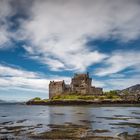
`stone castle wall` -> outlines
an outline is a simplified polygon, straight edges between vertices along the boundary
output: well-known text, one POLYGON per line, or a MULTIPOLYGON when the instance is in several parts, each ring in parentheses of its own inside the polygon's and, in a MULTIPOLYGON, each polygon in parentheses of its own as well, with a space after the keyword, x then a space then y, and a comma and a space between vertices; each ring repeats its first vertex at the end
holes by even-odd
POLYGON ((75 93, 79 93, 80 95, 80 93, 84 95, 85 94, 91 93, 90 92, 91 83, 92 79, 88 77, 90 76, 87 74, 75 74, 74 78, 72 78, 72 82, 71 83, 72 87, 72 91, 75 93))
POLYGON ((102 93, 102 88, 98 88, 94 87, 91 85, 92 81, 92 78, 90 78, 88 73, 86 74, 75 74, 71 81, 71 84, 70 85, 66 85, 64 81, 60 81, 54 82, 55 81, 50 81, 49 88, 49 98, 51 98, 56 95, 64 94, 68 93, 67 94, 71 93, 85 95, 101 95, 102 93))
POLYGON ((65 91, 65 82, 63 81, 56 82, 52 81, 50 81, 49 88, 49 98, 53 98, 51 97, 61 94, 65 91))

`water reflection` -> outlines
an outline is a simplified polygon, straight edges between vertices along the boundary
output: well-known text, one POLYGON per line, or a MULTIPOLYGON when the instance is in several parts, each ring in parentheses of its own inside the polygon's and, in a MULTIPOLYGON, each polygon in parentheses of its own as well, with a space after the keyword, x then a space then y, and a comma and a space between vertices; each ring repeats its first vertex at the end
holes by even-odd
POLYGON ((0 130, 2 131, 5 127, 10 126, 23 126, 27 127, 31 126, 33 131, 37 133, 45 131, 49 129, 47 125, 50 124, 64 124, 69 122, 70 123, 76 124, 85 125, 91 128, 93 131, 97 132, 97 130, 107 130, 109 131, 104 131, 104 133, 95 133, 98 135, 111 135, 113 136, 123 132, 127 132, 131 134, 138 132, 140 132, 140 108, 138 107, 111 107, 89 106, 35 106, 13 105, 2 106, 0 106, 0 130))
POLYGON ((49 110, 50 120, 50 124, 62 124, 66 122, 70 122, 76 124, 84 124, 84 121, 82 123, 82 120, 89 120, 89 121, 92 120, 93 116, 92 115, 91 109, 90 111, 89 107, 74 107, 76 106, 72 107, 67 106, 65 107, 50 107, 49 110))
POLYGON ((93 107, 89 106, 79 107, 71 107, 67 106, 65 107, 49 107, 50 122, 48 123, 53 124, 63 124, 66 122, 70 122, 76 124, 88 125, 90 127, 94 130, 108 130, 108 132, 101 134, 104 135, 114 135, 123 132, 127 132, 131 134, 135 133, 135 132, 139 131, 139 127, 132 127, 132 125, 126 124, 128 123, 138 123, 140 120, 140 118, 138 118, 138 113, 134 114, 134 112, 139 112, 140 110, 139 108, 131 107, 132 108, 126 107, 93 107), (123 123, 122 125, 120 124, 125 122, 126 123, 125 126, 123 123), (133 109, 133 113, 132 115, 132 111, 133 109))

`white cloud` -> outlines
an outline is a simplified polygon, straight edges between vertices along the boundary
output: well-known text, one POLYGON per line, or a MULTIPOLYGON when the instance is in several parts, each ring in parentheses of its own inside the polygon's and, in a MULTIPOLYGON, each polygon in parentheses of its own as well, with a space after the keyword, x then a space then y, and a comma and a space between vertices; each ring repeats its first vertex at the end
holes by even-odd
POLYGON ((30 6, 32 0, 25 1, 21 0, 0 0, 0 49, 6 49, 12 46, 13 40, 19 41, 18 40, 21 38, 17 35, 18 33, 18 29, 14 31, 12 27, 17 28, 18 28, 18 23, 20 28, 20 23, 21 23, 23 19, 22 15, 26 15, 26 11, 28 14, 28 9, 30 6))
POLYGON ((23 88, 25 90, 33 90, 40 91, 46 93, 47 96, 48 92, 48 85, 51 79, 52 80, 61 80, 66 79, 66 82, 69 82, 70 78, 68 77, 62 77, 55 75, 51 76, 51 75, 46 77, 41 75, 37 73, 24 70, 10 67, 8 66, 0 65, 0 88, 4 88, 2 87, 9 88, 23 88))
POLYGON ((104 62, 103 60, 104 64, 103 68, 100 68, 96 70, 95 74, 99 76, 104 76, 120 72, 121 71, 127 69, 125 68, 130 68, 135 70, 135 69, 140 72, 140 52, 138 51, 134 51, 126 52, 128 51, 124 52, 126 51, 122 52, 115 52, 109 57, 104 62))
POLYGON ((2 26, 0 26, 0 49, 6 47, 6 44, 9 43, 10 39, 9 41, 9 37, 6 27, 2 26))
POLYGON ((29 89, 33 89, 45 91, 46 89, 46 95, 47 93, 47 92, 49 80, 45 79, 30 78, 18 77, 10 77, 4 78, 5 77, 1 78, 0 77, 0 82, 1 82, 0 86, 11 87, 22 87, 26 89, 26 88, 29 89))
POLYGON ((137 84, 140 84, 140 75, 136 73, 137 74, 133 73, 133 75, 126 74, 128 75, 122 74, 111 74, 107 77, 99 79, 98 80, 93 78, 92 85, 96 86, 97 87, 102 87, 104 91, 117 90, 121 90, 137 84))
POLYGON ((23 46, 29 54, 29 57, 39 60, 42 63, 49 66, 50 69, 55 70, 60 70, 64 69, 66 70, 85 71, 87 67, 100 62, 108 56, 99 52, 93 48, 91 49, 85 45, 88 41, 89 36, 92 40, 101 39, 107 39, 114 38, 123 41, 130 41, 136 39, 140 36, 140 21, 139 17, 140 13, 140 4, 138 0, 123 0, 125 1, 119 0, 115 1, 115 0, 109 1, 111 0, 75 0, 77 1, 71 0, 67 1, 63 0, 43 0, 39 1, 37 0, 25 2, 25 1, 0 0, 0 22, 3 22, 5 24, 0 24, 0 48, 4 48, 8 46, 7 43, 10 43, 11 38, 18 40, 30 41, 31 45, 29 46, 23 46), (16 12, 20 12, 22 14, 28 15, 28 18, 17 22, 20 23, 19 29, 15 32, 11 32, 8 28, 11 24, 15 24, 7 20, 6 18, 18 13, 16 12), (22 9, 23 13, 19 10, 22 9))
MULTIPOLYGON (((81 71, 85 71, 87 67, 98 62, 99 62, 105 58, 107 56, 104 54, 102 54, 97 51, 91 51, 87 48, 83 46, 83 44, 79 42, 78 43, 80 44, 71 44, 71 46, 68 45, 70 44, 65 44, 65 42, 57 42, 53 44, 54 43, 45 42, 40 46, 34 48, 30 47, 23 47, 31 54, 30 58, 32 58, 38 60, 43 63, 49 66, 50 68, 51 69, 55 71, 56 70, 63 70, 61 69, 70 70, 81 71)), ((82 42, 82 40, 80 41, 82 42)), ((41 43, 39 44, 41 45, 41 43)))
POLYGON ((8 30, 8 22, 6 22, 6 19, 10 14, 11 16, 12 10, 10 6, 10 1, 12 0, 0 0, 0 49, 3 48, 7 47, 6 46, 6 43, 7 45, 10 41, 10 34, 9 36, 10 32, 8 30))
POLYGON ((140 76, 136 75, 137 76, 127 77, 127 76, 124 78, 118 78, 120 77, 117 78, 105 80, 101 81, 104 83, 104 91, 107 90, 118 90, 116 89, 121 90, 129 87, 140 83, 140 76))
POLYGON ((78 1, 71 0, 67 1, 63 0, 55 1, 49 0, 47 1, 43 0, 41 1, 34 1, 34 2, 31 8, 30 18, 24 22, 21 31, 25 39, 31 39, 32 47, 27 49, 30 55, 39 55, 38 59, 43 63, 48 65, 53 70, 57 70, 61 69, 70 70, 84 71, 87 67, 98 62, 101 62, 106 56, 98 51, 92 50, 92 51, 85 45, 87 42, 87 38, 89 37, 93 39, 111 38, 115 38, 124 41, 128 41, 139 38, 140 32, 140 19, 138 18, 140 14, 140 5, 137 0, 123 0, 125 1, 119 0, 115 1, 105 0, 100 1, 98 0, 76 0, 78 1))
POLYGON ((103 81, 99 81, 99 80, 92 79, 92 85, 96 87, 102 87, 102 88, 106 86, 106 85, 103 81))
POLYGON ((37 77, 37 74, 33 72, 26 71, 21 69, 13 68, 8 66, 2 65, 0 63, 0 76, 10 76, 14 77, 12 76, 16 77, 20 77, 33 78, 37 77))
MULTIPOLYGON (((94 64, 101 61, 102 60, 107 56, 103 54, 100 54, 100 53, 96 51, 92 52, 87 52, 86 48, 85 51, 84 50, 79 50, 80 52, 76 52, 71 54, 70 52, 66 52, 59 57, 57 58, 52 59, 47 57, 43 57, 43 59, 41 56, 40 60, 42 63, 46 63, 52 70, 61 70, 63 69, 68 70, 83 71, 87 70, 85 69, 92 64, 94 64), (80 51, 84 51, 82 52, 80 51)), ((57 56, 59 55, 55 55, 55 57, 57 56)))

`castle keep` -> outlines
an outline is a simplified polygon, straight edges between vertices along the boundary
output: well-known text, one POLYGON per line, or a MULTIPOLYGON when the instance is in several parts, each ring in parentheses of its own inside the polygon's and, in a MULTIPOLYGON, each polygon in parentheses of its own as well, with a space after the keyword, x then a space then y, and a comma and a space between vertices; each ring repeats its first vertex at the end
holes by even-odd
POLYGON ((51 97, 62 94, 69 94, 73 93, 73 94, 90 95, 97 95, 97 96, 102 94, 103 92, 102 93, 102 88, 98 88, 94 86, 92 86, 92 78, 90 78, 88 73, 86 74, 75 74, 74 76, 71 80, 71 84, 67 85, 64 80, 62 81, 50 81, 49 88, 49 98, 53 98, 51 97))

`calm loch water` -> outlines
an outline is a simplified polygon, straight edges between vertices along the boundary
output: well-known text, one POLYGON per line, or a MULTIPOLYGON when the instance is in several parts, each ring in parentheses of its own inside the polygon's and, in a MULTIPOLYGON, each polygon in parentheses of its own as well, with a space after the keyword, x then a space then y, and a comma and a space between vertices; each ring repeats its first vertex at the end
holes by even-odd
POLYGON ((13 135, 12 127, 22 128, 24 133, 25 137, 27 133, 32 132, 37 133, 41 133, 50 129, 48 125, 49 124, 59 124, 70 123, 90 126, 92 130, 96 132, 98 130, 108 130, 101 133, 96 133, 96 135, 116 136, 118 134, 124 132, 128 132, 129 134, 140 133, 140 107, 138 106, 120 107, 114 107, 92 106, 36 106, 16 105, 0 105, 0 137, 7 136, 9 137, 13 135))

